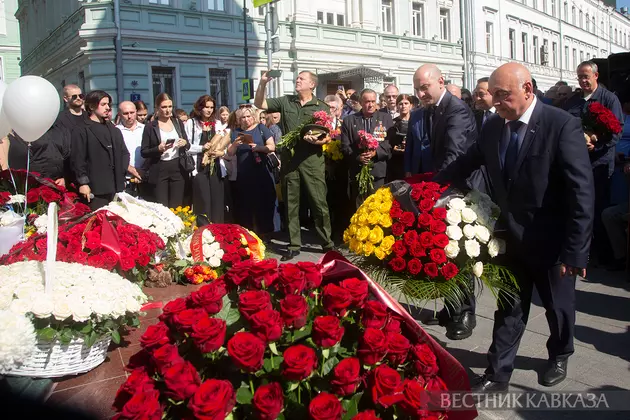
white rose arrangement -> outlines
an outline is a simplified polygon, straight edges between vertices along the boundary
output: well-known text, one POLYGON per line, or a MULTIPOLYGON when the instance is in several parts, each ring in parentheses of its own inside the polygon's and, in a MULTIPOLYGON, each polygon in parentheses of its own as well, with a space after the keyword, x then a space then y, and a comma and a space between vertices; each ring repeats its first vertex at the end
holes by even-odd
MULTIPOLYGON (((202 245, 204 260, 211 268, 218 268, 223 264, 222 259, 225 253, 220 244, 209 230, 205 229, 202 234, 202 245)), ((183 259, 192 262, 192 254, 191 249, 192 235, 182 241, 182 248, 186 254, 183 259)))
POLYGON ((32 355, 36 348, 36 344, 37 340, 34 326, 30 319, 23 315, 15 313, 9 310, 0 310, 0 375, 6 374, 23 363, 32 355))
POLYGON ((55 276, 51 293, 47 294, 45 290, 45 266, 42 262, 28 261, 0 267, 0 310, 7 310, 17 315, 27 316, 35 326, 39 339, 52 340, 59 339, 63 344, 79 337, 87 341, 88 346, 104 334, 111 334, 113 342, 119 343, 120 339, 119 329, 126 325, 135 326, 139 325, 138 318, 141 307, 148 299, 139 286, 114 273, 101 269, 75 263, 55 262, 55 276))

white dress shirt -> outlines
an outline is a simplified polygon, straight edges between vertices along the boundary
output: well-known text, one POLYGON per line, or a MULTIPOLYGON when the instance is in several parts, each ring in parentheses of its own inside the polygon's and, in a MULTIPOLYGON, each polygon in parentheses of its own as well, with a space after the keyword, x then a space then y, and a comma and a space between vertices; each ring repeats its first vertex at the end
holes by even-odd
POLYGON ((134 168, 141 167, 144 161, 141 155, 141 149, 142 137, 145 125, 136 121, 135 127, 132 129, 128 128, 121 124, 115 126, 121 131, 126 146, 130 154, 130 166, 133 166, 134 168))
MULTIPOLYGON (((190 149, 186 152, 192 156, 195 163, 195 168, 192 173, 193 176, 197 175, 197 159, 203 159, 202 153, 204 152, 203 148, 200 144, 203 131, 203 123, 195 118, 192 118, 187 120, 184 125, 187 136, 190 142, 190 149)), ((221 170, 221 176, 224 177, 227 173, 224 160, 220 158, 219 163, 221 170)), ((215 132, 217 126, 215 122, 215 132)), ((207 140, 210 141, 211 137, 207 140)))

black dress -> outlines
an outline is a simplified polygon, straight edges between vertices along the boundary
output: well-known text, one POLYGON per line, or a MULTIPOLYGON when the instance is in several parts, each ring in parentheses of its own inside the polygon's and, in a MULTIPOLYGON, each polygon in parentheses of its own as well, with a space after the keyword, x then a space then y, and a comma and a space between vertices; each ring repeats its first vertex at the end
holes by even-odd
POLYGON ((396 180, 400 180, 405 178, 404 166, 404 145, 406 141, 406 137, 408 132, 408 120, 404 120, 397 116, 394 120, 394 124, 388 131, 388 138, 390 142, 392 152, 392 156, 388 163, 386 183, 396 180), (395 146, 401 147, 403 151, 396 151, 395 146))

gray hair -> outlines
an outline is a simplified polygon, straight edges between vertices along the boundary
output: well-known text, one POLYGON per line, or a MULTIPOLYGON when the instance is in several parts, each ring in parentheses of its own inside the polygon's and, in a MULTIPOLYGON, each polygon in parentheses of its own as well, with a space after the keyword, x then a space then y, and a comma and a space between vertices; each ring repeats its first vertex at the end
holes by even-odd
POLYGON ((365 89, 361 90, 360 95, 361 100, 365 94, 373 94, 377 96, 378 97, 379 95, 373 89, 367 88, 363 88, 365 89))
POLYGON ((342 100, 336 95, 328 95, 324 98, 324 102, 328 104, 328 103, 332 102, 337 103, 340 107, 342 104, 342 100))
POLYGON ((579 69, 583 67, 590 67, 593 73, 597 73, 598 72, 598 68, 597 64, 592 61, 585 61, 581 63, 580 63, 577 69, 579 69))

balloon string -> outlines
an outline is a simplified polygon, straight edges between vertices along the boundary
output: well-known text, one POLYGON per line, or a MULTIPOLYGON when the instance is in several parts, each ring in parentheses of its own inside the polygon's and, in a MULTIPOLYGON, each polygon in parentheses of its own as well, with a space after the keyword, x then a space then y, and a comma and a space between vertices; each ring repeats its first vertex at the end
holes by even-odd
MULTIPOLYGON (((26 217, 26 213, 28 202, 26 196, 27 198, 28 188, 28 183, 30 172, 30 163, 31 147, 31 143, 29 142, 27 146, 28 146, 27 151, 27 170, 25 183, 24 202, 24 217, 26 217)), ((26 235, 26 221, 23 225, 23 236, 25 239, 26 235)))

